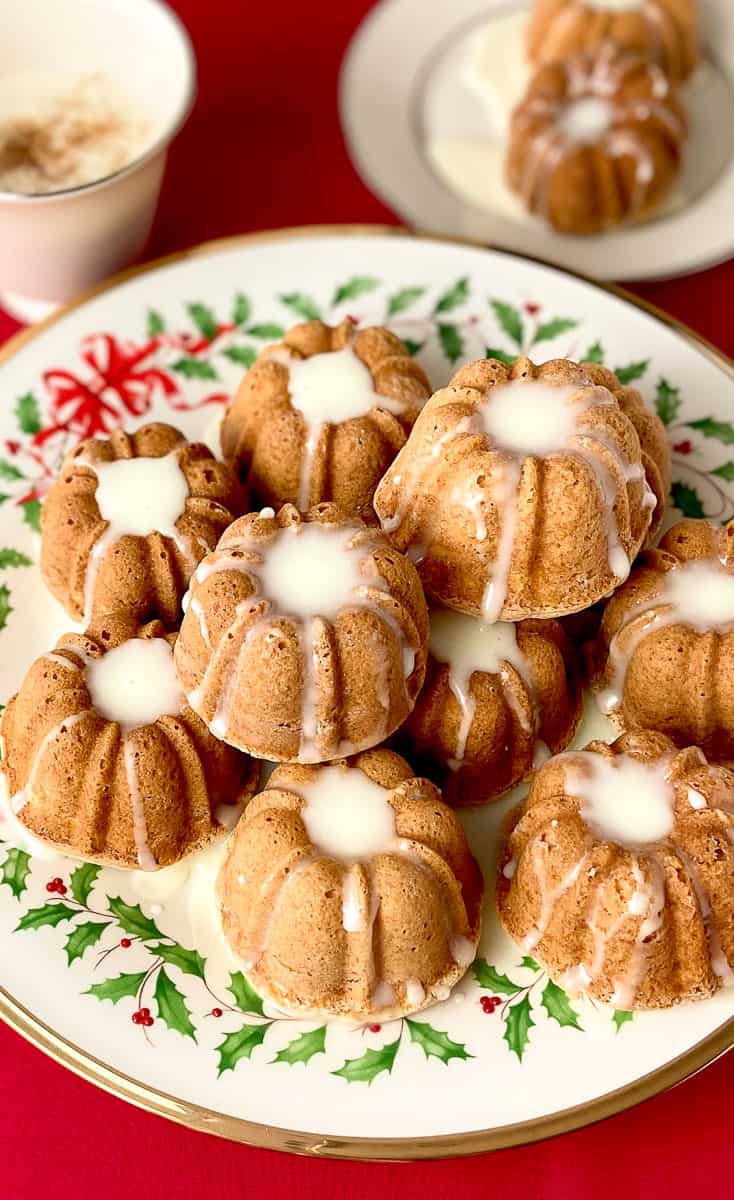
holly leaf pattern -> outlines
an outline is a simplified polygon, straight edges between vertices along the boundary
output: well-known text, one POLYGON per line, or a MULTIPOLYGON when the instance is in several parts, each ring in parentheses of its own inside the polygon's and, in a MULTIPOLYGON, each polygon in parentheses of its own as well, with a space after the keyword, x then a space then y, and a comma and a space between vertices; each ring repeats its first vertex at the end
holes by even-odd
POLYGON ((19 428, 24 434, 32 436, 38 433, 42 426, 40 406, 33 393, 28 392, 18 398, 15 407, 15 415, 19 428))
POLYGON ((550 1018, 554 1020, 562 1027, 570 1027, 578 1030, 582 1030, 577 1013, 572 1007, 565 991, 551 980, 548 981, 543 991, 541 1003, 546 1010, 550 1018))
POLYGON ((283 304, 297 314, 307 320, 321 319, 322 314, 318 306, 311 296, 299 292, 291 293, 281 294, 280 299, 283 304))
POLYGON ((218 376, 216 370, 210 362, 192 357, 186 357, 178 360, 172 364, 172 369, 178 373, 189 379, 210 380, 217 380, 218 376))
POLYGON ((32 499, 25 502, 22 507, 24 512, 22 514, 24 523, 35 532, 40 534, 41 528, 41 502, 36 499, 32 499))
POLYGON ((245 1024, 239 1030, 227 1035, 216 1049, 219 1056, 218 1077, 228 1070, 233 1070, 241 1059, 250 1058, 255 1048, 262 1044, 271 1023, 245 1024))
POLYGON ((620 383, 625 386, 641 378, 646 372, 649 366, 649 360, 641 360, 613 369, 620 383))
POLYGON ((387 315, 390 317, 404 311, 409 308, 426 293, 426 288, 422 286, 405 287, 392 295, 388 299, 387 315))
POLYGON ((671 425, 677 417, 682 403, 679 390, 671 385, 665 378, 661 377, 658 382, 656 391, 655 406, 658 415, 665 425, 671 425))
POLYGON ((581 361, 584 363, 591 363, 599 365, 603 365, 605 356, 603 344, 598 340, 593 343, 582 357, 581 361))
POLYGON ((554 318, 538 326, 533 342, 534 345, 542 342, 553 340, 565 332, 572 330, 578 326, 578 321, 570 318, 554 318))
POLYGON ((251 304, 249 298, 243 293, 238 293, 235 297, 232 314, 232 322, 236 325, 243 325, 249 320, 252 310, 251 304))
POLYGON ((210 341, 214 339, 218 332, 218 323, 212 309, 207 306, 200 303, 191 303, 187 307, 189 313, 197 328, 204 338, 210 341))
POLYGON ((439 323, 437 328, 440 342, 443 349, 444 353, 451 363, 455 363, 462 355, 464 350, 463 340, 457 326, 453 324, 445 323, 439 323))
POLYGON ((0 883, 7 885, 15 898, 19 899, 26 889, 27 885, 27 878, 30 871, 30 855, 22 849, 10 846, 7 850, 7 854, 2 866, 2 872, 0 876, 0 883))
POLYGON ((17 481, 24 478, 22 472, 12 463, 8 459, 0 458, 0 478, 11 481, 17 481))
POLYGON ((25 913, 16 927, 15 932, 26 930, 34 930, 46 926, 56 926, 64 921, 69 920, 76 914, 76 910, 66 903, 62 902, 51 902, 30 910, 25 913))
POLYGON ((100 867, 90 863, 83 863, 74 870, 70 878, 70 885, 73 898, 81 905, 86 905, 93 886, 100 873, 100 867))
POLYGON ((230 981, 228 988, 234 998, 235 1004, 241 1011, 253 1014, 264 1015, 263 1001, 246 978, 242 972, 235 972, 230 974, 230 981))
POLYGON ((0 548, 0 568, 21 567, 32 566, 32 560, 26 555, 12 548, 0 548))
POLYGON ((467 301, 469 294, 469 282, 467 277, 459 279, 448 289, 440 296, 434 308, 434 314, 449 312, 463 304, 467 301))
POLYGON ((634 1014, 630 1011, 622 1010, 616 1010, 613 1014, 613 1020, 617 1034, 619 1033, 622 1027, 627 1023, 633 1021, 634 1014))
POLYGON ((734 426, 730 423, 717 420, 711 417, 706 417, 688 422, 689 427, 700 432, 703 436, 717 440, 727 445, 734 444, 734 426))
POLYGON ((506 365, 511 365, 516 361, 516 357, 507 353, 501 349, 492 347, 486 347, 485 352, 485 357, 488 359, 494 359, 506 365))
POLYGON ((157 955, 170 965, 176 966, 185 974, 193 975, 201 979, 205 979, 205 961, 196 949, 189 950, 175 942, 171 945, 164 943, 149 946, 152 953, 157 955))
POLYGON ((324 1025, 314 1030, 306 1032, 290 1042, 287 1046, 279 1051, 272 1062, 293 1064, 300 1063, 308 1063, 314 1055, 325 1052, 326 1026, 324 1025))
POLYGON ((146 332, 149 337, 155 337, 165 332, 165 322, 159 311, 153 309, 149 309, 147 314, 146 323, 146 332))
POLYGON ((249 335, 263 340, 278 341, 284 336, 285 332, 284 328, 279 324, 270 322, 252 325, 247 328, 245 332, 249 335))
POLYGON ((254 363, 257 357, 257 352, 253 347, 247 346, 229 346, 221 352, 231 361, 243 365, 249 369, 254 363))
POLYGON ((403 338, 402 340, 406 350, 410 356, 414 357, 422 350, 425 343, 423 342, 416 342, 407 338, 403 338))
POLYGON ((490 300, 490 305, 501 328, 518 346, 522 347, 524 339, 524 324, 519 310, 514 306, 499 300, 490 300))
POLYGON ((490 991, 507 995, 514 995, 520 990, 520 986, 512 981, 508 976, 497 971, 495 967, 488 963, 486 959, 476 959, 472 965, 472 971, 479 986, 490 991))
POLYGON ((695 489, 677 480, 671 487, 671 503, 682 512, 685 517, 698 518, 703 518, 705 514, 704 507, 698 494, 695 489))
POLYGON ((521 959, 521 966, 522 966, 533 971, 537 971, 541 970, 540 964, 536 960, 531 957, 526 955, 521 959))
POLYGON ((411 1040, 422 1048, 427 1058, 436 1057, 446 1064, 453 1058, 466 1059, 473 1057, 465 1050, 465 1045, 452 1041, 445 1032, 437 1030, 428 1023, 405 1018, 405 1022, 409 1030, 411 1040))
POLYGON ((330 1073, 345 1079, 350 1083, 361 1082, 366 1082, 369 1086, 380 1073, 392 1071, 400 1041, 400 1036, 394 1041, 387 1044, 378 1050, 369 1049, 358 1058, 346 1060, 342 1067, 330 1073))
POLYGON ((78 924, 68 936, 64 947, 67 957, 69 967, 76 959, 82 958, 86 950, 97 943, 105 930, 112 922, 91 921, 78 924))
POLYGON ((84 993, 94 996, 101 1001, 110 1000, 113 1004, 117 1004, 123 998, 136 996, 145 978, 147 972, 142 971, 136 973, 122 974, 93 985, 84 993))
POLYGON ((734 482, 734 462, 728 460, 727 462, 712 470, 710 473, 728 482, 734 482))
POLYGON ((8 617, 13 610, 10 601, 10 592, 6 584, 0 584, 0 630, 4 629, 7 623, 8 617))
POLYGON ((505 1030, 503 1036, 511 1052, 515 1053, 521 1062, 529 1041, 529 1031, 535 1024, 532 1018, 529 996, 525 995, 522 999, 508 1008, 505 1017, 505 1030))
POLYGON ((379 286, 379 279, 373 276, 354 276, 336 288, 332 300, 332 305, 337 305, 348 299, 353 299, 373 291, 379 286))
POLYGON ((121 897, 108 897, 108 909, 117 919, 123 930, 127 933, 145 940, 156 939, 163 939, 163 935, 153 920, 144 915, 139 904, 130 905, 123 901, 121 897))
POLYGON ((163 967, 158 972, 154 994, 160 1019, 170 1028, 196 1041, 196 1035, 194 1026, 190 1018, 190 1011, 187 1006, 183 995, 163 967))

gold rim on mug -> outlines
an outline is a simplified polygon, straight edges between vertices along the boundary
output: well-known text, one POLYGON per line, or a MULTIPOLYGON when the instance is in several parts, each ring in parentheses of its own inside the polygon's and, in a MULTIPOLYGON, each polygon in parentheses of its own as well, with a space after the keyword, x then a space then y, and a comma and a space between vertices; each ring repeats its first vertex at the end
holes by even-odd
MULTIPOLYGON (((218 1112, 154 1089, 114 1069, 61 1036, 37 1018, 0 986, 0 1018, 30 1043, 85 1080, 142 1109, 188 1127, 256 1147, 338 1159, 398 1161, 464 1156, 526 1144, 574 1130, 615 1115, 676 1085, 717 1060, 734 1046, 734 1018, 728 1021, 683 1054, 637 1080, 586 1103, 528 1121, 466 1133, 410 1139, 336 1137, 274 1127, 218 1112)), ((213 240, 123 271, 91 289, 38 324, 13 336, 0 350, 0 363, 8 360, 48 328, 95 297, 140 274, 148 273, 177 261, 225 251, 242 245, 295 238, 327 236, 408 236, 423 240, 486 248, 468 239, 436 237, 397 226, 348 224, 292 227, 213 240)), ((539 259, 492 247, 511 257, 528 260, 576 278, 647 313, 680 335, 734 380, 734 362, 689 327, 618 286, 600 283, 580 273, 564 270, 539 259)))

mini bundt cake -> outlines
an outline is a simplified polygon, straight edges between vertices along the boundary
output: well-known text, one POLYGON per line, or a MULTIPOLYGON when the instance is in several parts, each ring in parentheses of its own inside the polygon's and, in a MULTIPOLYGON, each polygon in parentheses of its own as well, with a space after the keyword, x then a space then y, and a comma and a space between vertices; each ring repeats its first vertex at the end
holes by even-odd
POLYGON ((261 758, 281 761, 322 762, 372 747, 391 734, 409 714, 425 677, 429 617, 416 568, 395 550, 383 533, 325 503, 303 516, 288 504, 275 516, 271 508, 239 519, 226 531, 216 550, 197 567, 185 605, 186 611, 175 653, 178 674, 190 703, 216 736, 261 758))
POLYGON ((248 480, 254 504, 278 507, 289 501, 302 511, 327 500, 338 504, 344 512, 369 518, 374 488, 405 441, 417 414, 431 393, 424 370, 411 358, 401 340, 382 326, 357 330, 349 319, 334 328, 316 320, 292 327, 279 345, 266 348, 244 378, 221 426, 221 441, 224 457, 234 463, 242 478, 248 480))
POLYGON ((325 766, 278 766, 266 789, 249 803, 220 872, 218 886, 224 934, 257 992, 286 1010, 365 1022, 402 1016, 446 997, 474 959, 479 935, 483 882, 460 823, 432 783, 416 778, 406 762, 391 751, 377 750, 325 766))
POLYGON ((62 637, 55 649, 33 663, 18 693, 7 704, 0 727, 3 772, 11 811, 31 833, 68 854, 116 867, 152 870, 171 864, 201 848, 231 827, 243 804, 256 789, 260 765, 215 739, 188 706, 176 677, 172 650, 175 639, 157 620, 139 628, 136 637, 127 638, 127 622, 114 619, 103 625, 96 636, 72 633, 62 637))
POLYGON ((550 755, 568 747, 581 717, 582 701, 581 676, 576 654, 558 621, 497 622, 487 626, 474 618, 446 610, 435 610, 430 613, 431 631, 426 681, 410 718, 400 734, 412 761, 420 761, 432 773, 438 769, 444 800, 453 805, 479 805, 492 801, 525 778, 550 755))
POLYGON ((41 569, 47 586, 72 617, 88 625, 98 618, 126 611, 136 623, 156 616, 172 628, 179 623, 181 599, 193 569, 243 507, 241 489, 231 469, 215 459, 206 445, 188 442, 175 427, 155 422, 129 434, 117 429, 108 438, 83 440, 67 457, 42 507, 41 569))
POLYGON ((537 64, 565 59, 581 51, 595 53, 610 41, 628 50, 636 51, 656 62, 672 80, 681 81, 688 77, 696 66, 699 57, 698 0, 535 0, 528 31, 528 51, 530 59, 537 64))
POLYGON ((623 729, 655 729, 664 732, 679 746, 698 744, 711 759, 734 761, 734 521, 722 528, 703 520, 685 520, 668 530, 656 550, 645 552, 626 582, 607 604, 593 656, 599 704, 623 729))
POLYGON ((582 752, 562 754, 550 760, 534 777, 526 803, 508 839, 498 871, 497 906, 504 928, 526 953, 538 959, 556 981, 572 993, 583 992, 623 1010, 660 1008, 710 996, 720 987, 734 985, 734 774, 724 767, 709 765, 700 748, 679 750, 660 732, 625 734, 612 745, 594 741, 582 752))
POLYGON ((667 77, 656 64, 638 55, 607 46, 595 56, 587 54, 540 67, 512 117, 506 164, 507 181, 531 212, 545 219, 561 233, 594 234, 632 220, 643 220, 658 210, 669 194, 680 167, 687 130, 686 115, 667 77))
POLYGON ((417 420, 409 441, 383 479, 375 495, 375 511, 398 549, 417 559, 426 590, 439 604, 483 618, 484 622, 558 616, 585 609, 610 593, 629 575, 630 565, 650 532, 660 525, 669 488, 670 462, 664 427, 633 389, 621 388, 614 374, 600 366, 557 360, 538 366, 522 357, 511 366, 492 359, 467 364, 456 373, 447 388, 435 393, 417 420))

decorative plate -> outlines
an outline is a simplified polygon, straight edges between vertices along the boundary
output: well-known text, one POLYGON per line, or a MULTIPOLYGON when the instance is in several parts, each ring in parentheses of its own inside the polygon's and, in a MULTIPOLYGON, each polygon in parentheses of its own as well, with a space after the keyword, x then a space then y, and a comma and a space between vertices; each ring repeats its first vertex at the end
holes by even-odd
MULTIPOLYGON (((465 1153, 537 1138, 610 1114, 679 1080, 728 1048, 734 1040, 734 994, 658 1014, 635 1015, 571 999, 501 933, 488 900, 479 957, 451 999, 410 1019, 362 1028, 289 1019, 261 1002, 225 949, 213 918, 212 883, 220 849, 157 875, 101 869, 30 847, 7 817, 0 829, 0 1013, 20 1032, 80 1074, 139 1105, 197 1127, 256 1144, 340 1156, 396 1158, 465 1153)), ((153 419, 173 420, 190 437, 212 437, 223 405, 259 348, 298 318, 388 322, 424 365, 438 388, 460 362, 483 355, 586 358, 605 362, 642 389, 668 426, 674 455, 673 503, 681 513, 723 520, 734 513, 734 368, 711 348, 625 297, 516 256, 374 230, 298 231, 221 243, 127 276, 7 347, 0 436, 0 698, 8 700, 34 657, 50 646, 70 622, 44 589, 37 564, 40 506, 63 454, 77 439, 153 419)), ((471 842, 491 882, 498 824, 512 800, 465 816, 471 842)), ((600 722, 589 710, 585 736, 600 722)))
POLYGON ((433 6, 426 21, 424 0, 383 0, 369 14, 354 37, 343 65, 340 94, 341 119, 352 158, 368 185, 415 228, 506 248, 604 279, 649 279, 687 273, 730 257, 734 249, 734 230, 730 217, 734 196, 734 129, 722 116, 734 105, 734 7, 729 0, 702 0, 706 59, 683 90, 690 130, 683 170, 668 207, 654 220, 591 238, 557 234, 540 219, 529 216, 504 183, 503 167, 508 116, 523 94, 528 71, 523 48, 529 0, 459 0, 433 6))

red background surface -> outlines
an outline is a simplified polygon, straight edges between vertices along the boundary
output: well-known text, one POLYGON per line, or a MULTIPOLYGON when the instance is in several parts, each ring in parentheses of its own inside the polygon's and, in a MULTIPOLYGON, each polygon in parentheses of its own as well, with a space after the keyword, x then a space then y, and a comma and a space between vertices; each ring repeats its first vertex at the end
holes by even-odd
MULTIPOLYGON (((731 1196, 733 1054, 673 1091, 603 1124, 536 1146, 461 1161, 399 1165, 316 1162, 234 1145, 175 1126, 109 1097, 56 1065, 1 1026, 2 1098, 0 1105, 0 1191, 10 1200, 98 1194, 108 1200, 152 1193, 162 1197, 313 1197, 361 1200, 500 1193, 552 1200, 652 1195, 689 1198, 703 1187, 709 1197, 731 1196)), ((199 63, 199 96, 193 115, 174 148, 148 256, 155 257, 210 238, 283 225, 346 222, 393 222, 397 219, 361 184, 348 160, 339 129, 336 98, 338 64, 354 29, 370 5, 369 0, 343 0, 304 6, 292 0, 256 5, 243 0, 178 0, 174 3, 193 36, 199 63)), ((683 280, 645 285, 634 289, 695 328, 728 353, 734 354, 734 329, 729 298, 734 278, 734 262, 683 280)), ((0 311, 0 342, 18 327, 0 311)), ((299 1087, 298 1068, 294 1068, 284 1086, 299 1087)))

